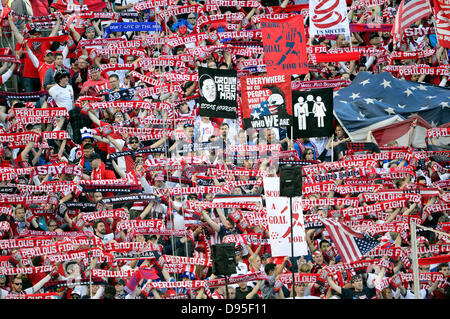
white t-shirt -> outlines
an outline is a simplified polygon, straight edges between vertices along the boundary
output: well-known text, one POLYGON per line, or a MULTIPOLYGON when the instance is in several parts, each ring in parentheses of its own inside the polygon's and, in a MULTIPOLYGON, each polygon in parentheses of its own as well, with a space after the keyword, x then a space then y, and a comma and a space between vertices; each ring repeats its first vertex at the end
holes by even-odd
POLYGON ((185 228, 185 221, 183 217, 184 216, 180 214, 176 211, 173 212, 173 217, 174 229, 177 230, 184 230, 185 228))
POLYGON ((68 84, 65 88, 60 86, 61 85, 55 85, 49 89, 49 93, 55 101, 58 107, 64 107, 68 110, 66 111, 71 111, 73 108, 74 98, 74 94, 72 86, 68 84))
POLYGON ((214 127, 211 122, 207 123, 201 121, 198 123, 200 132, 200 137, 199 135, 200 142, 208 142, 210 135, 211 137, 214 133, 214 127))

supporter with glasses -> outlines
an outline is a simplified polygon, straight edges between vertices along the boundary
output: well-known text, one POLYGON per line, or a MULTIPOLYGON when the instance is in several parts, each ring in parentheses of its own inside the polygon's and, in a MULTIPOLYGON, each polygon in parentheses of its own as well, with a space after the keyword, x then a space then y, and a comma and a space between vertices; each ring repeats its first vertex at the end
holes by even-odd
POLYGON ((25 289, 23 289, 23 284, 22 275, 18 275, 13 278, 11 285, 11 291, 9 292, 3 289, 0 289, 0 299, 7 299, 6 295, 26 295, 39 293, 39 291, 52 277, 57 271, 58 263, 55 267, 53 271, 51 272, 37 283, 33 286, 25 289))

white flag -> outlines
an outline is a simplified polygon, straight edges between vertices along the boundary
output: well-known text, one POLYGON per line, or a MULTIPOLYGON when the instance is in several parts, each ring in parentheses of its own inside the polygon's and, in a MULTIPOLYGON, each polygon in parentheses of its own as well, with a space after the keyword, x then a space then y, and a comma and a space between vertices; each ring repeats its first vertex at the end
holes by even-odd
POLYGON ((347 17, 347 6, 345 0, 310 0, 309 9, 309 15, 310 25, 309 36, 311 37, 316 35, 320 36, 340 34, 345 34, 346 37, 350 37, 349 21, 347 17))
POLYGON ((294 252, 293 257, 301 256, 308 254, 304 225, 303 212, 300 203, 300 197, 293 198, 292 225, 292 233, 291 230, 291 220, 290 199, 287 197, 267 197, 266 199, 267 217, 272 256, 277 257, 292 256, 291 240, 293 232, 294 252))

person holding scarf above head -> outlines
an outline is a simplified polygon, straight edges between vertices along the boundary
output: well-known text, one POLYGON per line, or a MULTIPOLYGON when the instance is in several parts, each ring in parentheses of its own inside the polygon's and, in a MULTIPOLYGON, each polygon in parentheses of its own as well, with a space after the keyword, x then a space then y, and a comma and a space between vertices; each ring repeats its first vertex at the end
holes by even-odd
MULTIPOLYGON (((28 54, 29 58, 38 71, 41 85, 41 90, 45 89, 44 83, 46 74, 49 69, 55 68, 55 59, 54 54, 51 50, 47 50, 43 60, 39 60, 34 54, 31 50, 27 42, 26 45, 26 50, 28 54)), ((62 53, 62 58, 63 60, 67 55, 68 49, 66 45, 62 53)), ((66 70, 61 68, 61 72, 66 70)), ((61 59, 61 65, 62 61, 61 59)))
MULTIPOLYGON (((23 74, 24 88, 26 92, 35 92, 41 90, 41 84, 39 80, 40 77, 37 68, 33 65, 32 61, 27 54, 24 65, 23 74)), ((35 41, 32 42, 30 49, 37 58, 39 60, 44 60, 45 53, 50 49, 52 42, 48 39, 57 36, 60 26, 60 18, 58 14, 56 23, 48 37, 44 38, 39 42, 35 41)), ((19 57, 24 53, 24 46, 26 46, 25 38, 15 25, 12 14, 11 13, 8 17, 9 24, 16 40, 16 53, 20 52, 19 57), (19 46, 23 47, 19 50, 19 46)), ((38 28, 34 28, 28 32, 31 39, 41 38, 42 34, 41 30, 38 28)))

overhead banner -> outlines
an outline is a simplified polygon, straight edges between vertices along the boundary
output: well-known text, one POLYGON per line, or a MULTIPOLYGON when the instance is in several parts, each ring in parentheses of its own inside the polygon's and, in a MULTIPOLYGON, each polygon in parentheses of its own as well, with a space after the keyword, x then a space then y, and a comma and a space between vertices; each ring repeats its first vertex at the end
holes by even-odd
POLYGON ((293 119, 293 138, 308 137, 330 137, 333 133, 333 88, 327 88, 325 89, 312 90, 304 92, 302 91, 292 91, 293 109, 294 116, 293 119))
POLYGON ((283 74, 274 76, 250 76, 241 78, 242 104, 243 125, 244 129, 253 128, 285 127, 291 125, 292 119, 292 95, 290 75, 283 74))
POLYGON ((448 1, 444 0, 433 0, 436 21, 435 22, 437 40, 441 47, 450 48, 450 5, 448 1))
POLYGON ((262 38, 264 53, 264 59, 267 69, 267 74, 270 76, 282 74, 305 74, 309 72, 308 65, 308 61, 306 49, 306 39, 302 15, 296 15, 282 20, 276 19, 271 19, 261 18, 261 24, 262 38))
POLYGON ((317 35, 320 36, 344 34, 350 38, 350 31, 349 22, 347 16, 347 6, 345 0, 310 0, 309 5, 309 13, 310 21, 309 36, 312 37, 317 35))
POLYGON ((271 252, 273 257, 277 257, 292 256, 292 247, 291 242, 293 239, 293 256, 295 257, 309 254, 305 235, 303 213, 300 198, 293 198, 292 225, 292 229, 291 230, 290 201, 288 197, 266 197, 267 218, 269 233, 269 240, 271 247, 271 252))
POLYGON ((213 69, 209 68, 199 67, 198 75, 199 81, 199 115, 217 118, 222 118, 237 119, 237 70, 213 69))

